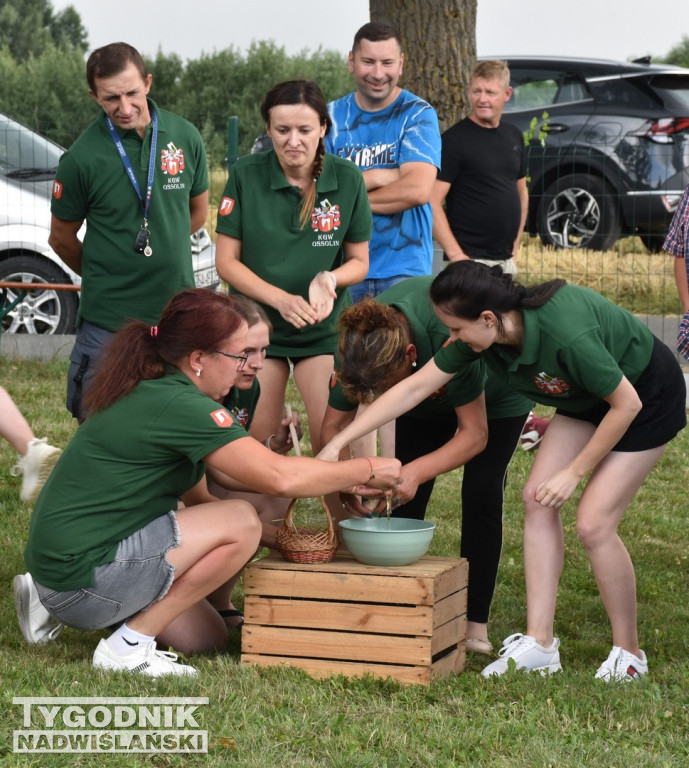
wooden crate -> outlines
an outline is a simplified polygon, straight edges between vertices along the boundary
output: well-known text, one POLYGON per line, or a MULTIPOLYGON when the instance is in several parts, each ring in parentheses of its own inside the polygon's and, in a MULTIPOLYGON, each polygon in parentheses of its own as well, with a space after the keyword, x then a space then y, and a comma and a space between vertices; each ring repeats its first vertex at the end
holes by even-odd
POLYGON ((353 677, 370 674, 380 677, 392 677, 403 682, 427 684, 436 677, 462 672, 465 657, 467 560, 426 556, 413 565, 400 567, 367 566, 346 555, 339 555, 332 563, 300 565, 273 556, 251 563, 244 572, 245 600, 241 663, 271 666, 284 664, 301 668, 316 678, 338 674, 353 677))

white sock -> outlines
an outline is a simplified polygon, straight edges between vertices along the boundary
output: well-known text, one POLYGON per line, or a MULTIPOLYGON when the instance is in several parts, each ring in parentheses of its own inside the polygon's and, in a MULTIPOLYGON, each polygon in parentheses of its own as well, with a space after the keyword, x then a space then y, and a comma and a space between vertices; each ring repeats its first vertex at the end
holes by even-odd
POLYGON ((113 651, 119 655, 128 655, 134 652, 140 647, 149 643, 155 640, 155 636, 150 636, 142 634, 128 627, 124 622, 111 636, 106 639, 106 641, 113 651))

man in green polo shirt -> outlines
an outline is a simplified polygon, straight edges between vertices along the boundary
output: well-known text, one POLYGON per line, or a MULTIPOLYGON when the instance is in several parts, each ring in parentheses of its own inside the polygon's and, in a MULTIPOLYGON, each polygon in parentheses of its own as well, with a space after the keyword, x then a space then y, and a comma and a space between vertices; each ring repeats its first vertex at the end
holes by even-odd
POLYGON ((76 345, 72 351, 66 405, 75 417, 82 418, 81 399, 94 371, 104 342, 126 321, 133 318, 155 325, 166 302, 179 290, 194 286, 190 236, 205 224, 208 208, 208 175, 205 151, 198 130, 186 120, 158 108, 148 97, 152 79, 138 50, 124 43, 114 43, 95 50, 88 59, 86 71, 90 94, 104 110, 61 158, 53 188, 50 245, 63 261, 83 278, 76 345), (76 235, 85 220, 88 226, 83 242, 76 235))

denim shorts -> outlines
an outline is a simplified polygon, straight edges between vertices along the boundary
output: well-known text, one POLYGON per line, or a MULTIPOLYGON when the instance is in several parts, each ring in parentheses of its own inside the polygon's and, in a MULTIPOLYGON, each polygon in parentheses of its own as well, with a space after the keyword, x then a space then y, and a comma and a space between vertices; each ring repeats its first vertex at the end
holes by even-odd
POLYGON ((35 582, 41 603, 53 616, 67 625, 82 630, 97 630, 117 624, 142 611, 165 596, 173 583, 175 568, 166 561, 165 554, 180 544, 180 535, 175 513, 169 511, 119 543, 114 561, 94 568, 94 585, 80 589, 64 591, 57 591, 35 582))

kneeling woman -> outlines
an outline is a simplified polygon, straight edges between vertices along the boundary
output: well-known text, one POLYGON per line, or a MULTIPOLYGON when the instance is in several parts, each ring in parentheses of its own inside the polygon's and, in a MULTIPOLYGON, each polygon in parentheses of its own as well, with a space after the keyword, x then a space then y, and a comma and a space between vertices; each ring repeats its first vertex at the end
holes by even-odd
MULTIPOLYGON (((208 633, 225 637, 225 623, 204 598, 237 573, 257 549, 261 528, 253 506, 242 500, 219 501, 206 490, 205 469, 211 466, 262 493, 291 497, 320 495, 361 484, 382 489, 394 488, 399 477, 399 462, 391 459, 364 459, 330 463, 309 458, 280 456, 249 436, 221 404, 245 362, 247 324, 230 297, 200 289, 180 292, 169 303, 155 328, 134 320, 112 338, 87 402, 88 418, 73 437, 40 495, 33 513, 25 556, 40 603, 58 621, 87 631, 120 625, 111 636, 100 641, 93 658, 95 667, 136 672, 151 676, 196 673, 193 667, 177 663, 175 655, 156 650, 156 638, 173 625, 178 633, 190 622, 199 634, 199 649, 208 648, 208 633), (179 497, 185 506, 177 511, 179 497)), ((23 602, 24 623, 32 621, 33 601, 23 602)))

